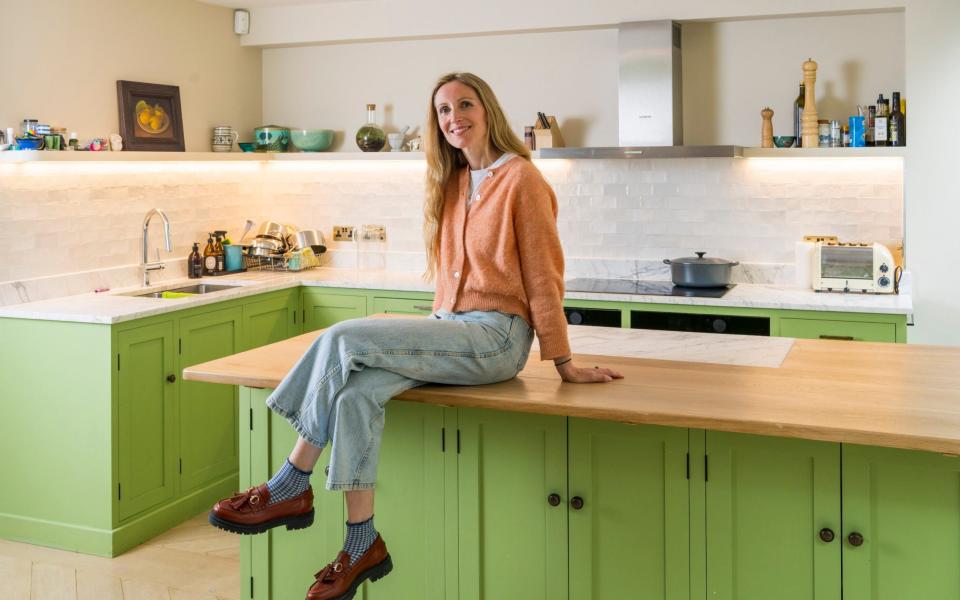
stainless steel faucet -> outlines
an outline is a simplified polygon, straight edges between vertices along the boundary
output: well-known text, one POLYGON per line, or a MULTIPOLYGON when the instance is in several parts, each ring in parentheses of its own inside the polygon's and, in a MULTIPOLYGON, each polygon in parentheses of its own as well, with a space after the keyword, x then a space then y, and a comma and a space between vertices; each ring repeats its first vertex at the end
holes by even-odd
POLYGON ((149 275, 150 271, 165 269, 165 265, 159 260, 159 248, 157 251, 157 261, 153 263, 149 262, 148 251, 149 247, 148 240, 148 229, 150 221, 153 215, 157 215, 162 219, 164 235, 164 245, 167 252, 172 252, 172 244, 170 232, 170 221, 164 212, 160 209, 154 208, 147 213, 143 221, 142 230, 142 259, 141 264, 143 268, 143 287, 149 286, 149 275))

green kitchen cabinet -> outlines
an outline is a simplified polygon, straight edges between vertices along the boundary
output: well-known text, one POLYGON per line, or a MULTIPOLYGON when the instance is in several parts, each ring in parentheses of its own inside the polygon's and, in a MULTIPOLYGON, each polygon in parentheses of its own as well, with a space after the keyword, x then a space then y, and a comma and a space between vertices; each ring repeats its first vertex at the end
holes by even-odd
POLYGON ((780 318, 780 335, 784 337, 815 339, 829 339, 855 341, 890 342, 897 342, 897 327, 895 323, 883 322, 869 322, 819 318, 815 319, 789 318, 780 318))
MULTIPOLYGON (((179 384, 179 434, 181 491, 188 491, 236 472, 238 465, 238 387, 183 380, 179 384)), ((198 314, 179 320, 178 359, 178 372, 187 367, 233 354, 240 350, 240 329, 242 309, 237 306, 198 314)))
POLYGON ((367 313, 367 295, 341 294, 321 291, 314 289, 304 289, 302 301, 303 305, 302 313, 303 331, 307 332, 325 328, 344 320, 364 317, 367 313))
MULTIPOLYGON (((456 472, 455 432, 451 428, 449 452, 446 442, 445 415, 456 411, 438 406, 397 401, 388 403, 377 476, 375 524, 388 546, 395 568, 391 575, 372 584, 368 582, 361 587, 356 600, 392 600, 400 598, 428 598, 438 600, 456 596, 446 594, 447 580, 457 574, 446 566, 457 563, 445 561, 444 524, 446 490, 451 487, 445 474, 456 472)), ((456 494, 455 478, 451 475, 449 482, 456 494)))
POLYGON ((562 417, 471 409, 458 409, 458 423, 459 565, 459 600, 499 600, 505 598, 522 598, 526 600, 552 600, 568 597, 567 509, 567 452, 566 419, 562 417), (548 500, 553 493, 562 501, 555 506, 548 500))
POLYGON ((242 341, 241 350, 246 350, 286 339, 300 332, 297 317, 297 300, 299 296, 296 290, 287 290, 279 293, 267 294, 263 297, 253 301, 244 303, 242 310, 242 341))
POLYGON ((173 498, 176 492, 177 479, 176 414, 174 331, 174 321, 169 320, 119 332, 116 362, 117 378, 117 459, 118 469, 117 492, 119 516, 122 520, 173 498))
POLYGON ((925 452, 845 444, 843 448, 843 526, 834 544, 842 547, 843 583, 843 600, 899 600, 910 598, 929 600, 956 600, 960 595, 960 457, 925 452))
POLYGON ((377 314, 381 313, 390 314, 400 314, 418 316, 427 316, 433 313, 431 297, 426 296, 421 299, 382 297, 373 297, 371 314, 377 314))
POLYGON ((564 499, 569 509, 569 562, 570 600, 618 600, 627 598, 690 600, 689 552, 690 548, 690 489, 687 471, 688 434, 686 429, 569 418, 569 499, 564 499))
POLYGON ((713 600, 841 600, 841 559, 840 444, 788 438, 777 438, 708 431, 706 435, 705 483, 706 541, 705 553, 707 597, 713 600))

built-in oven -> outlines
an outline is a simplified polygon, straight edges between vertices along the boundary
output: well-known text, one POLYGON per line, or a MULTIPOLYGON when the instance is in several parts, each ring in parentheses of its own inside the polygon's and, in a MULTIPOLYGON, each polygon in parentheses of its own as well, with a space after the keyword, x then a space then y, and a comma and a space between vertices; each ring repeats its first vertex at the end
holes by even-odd
POLYGON ((634 329, 648 329, 674 331, 733 334, 763 336, 770 336, 770 319, 766 317, 668 312, 636 311, 631 311, 630 320, 630 327, 634 329))

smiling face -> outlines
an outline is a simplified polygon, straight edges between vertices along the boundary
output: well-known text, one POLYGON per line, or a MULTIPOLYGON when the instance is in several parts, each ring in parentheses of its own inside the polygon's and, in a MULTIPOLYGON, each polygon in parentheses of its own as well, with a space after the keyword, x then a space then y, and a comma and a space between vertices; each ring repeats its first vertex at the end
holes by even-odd
POLYGON ((478 154, 487 146, 487 125, 486 112, 473 88, 455 80, 445 84, 438 89, 434 97, 434 105, 439 127, 448 143, 455 148, 463 150, 468 154, 478 154))

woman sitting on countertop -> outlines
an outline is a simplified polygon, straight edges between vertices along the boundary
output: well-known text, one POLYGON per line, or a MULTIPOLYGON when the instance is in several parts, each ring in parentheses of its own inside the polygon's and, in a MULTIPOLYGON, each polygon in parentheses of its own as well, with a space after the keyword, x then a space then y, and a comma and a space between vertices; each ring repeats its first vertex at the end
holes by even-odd
POLYGON ((425 139, 427 165, 424 233, 427 251, 427 277, 437 279, 433 314, 426 319, 360 319, 341 322, 322 333, 267 400, 268 407, 290 421, 300 436, 285 465, 266 483, 216 503, 208 518, 213 525, 237 533, 259 533, 280 525, 294 530, 312 525, 314 514, 310 476, 324 446, 331 445, 327 490, 344 490, 348 514, 346 541, 338 556, 318 573, 306 596, 310 600, 350 599, 364 579, 376 580, 391 572, 392 563, 383 541, 373 526, 374 490, 386 401, 408 389, 428 383, 477 385, 509 380, 523 369, 536 331, 542 360, 553 360, 562 380, 577 383, 608 382, 623 375, 606 368, 579 368, 572 363, 562 303, 564 260, 556 226, 557 202, 552 189, 531 161, 529 152, 509 126, 500 105, 488 84, 471 73, 451 73, 440 78, 431 95, 425 139))

